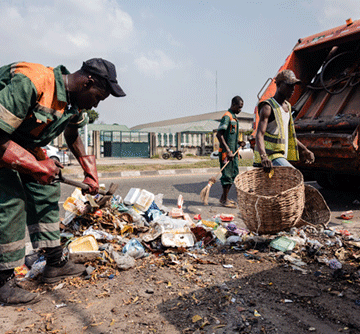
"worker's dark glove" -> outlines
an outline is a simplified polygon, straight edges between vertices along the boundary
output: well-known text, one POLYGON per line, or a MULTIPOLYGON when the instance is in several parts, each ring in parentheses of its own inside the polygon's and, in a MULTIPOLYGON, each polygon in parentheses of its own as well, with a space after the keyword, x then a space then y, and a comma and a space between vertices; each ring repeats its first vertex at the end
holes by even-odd
POLYGON ((265 155, 261 155, 261 164, 264 169, 265 172, 268 173, 270 172, 273 167, 271 160, 268 158, 266 154, 265 155))
POLYGON ((314 163, 315 159, 315 156, 312 151, 306 149, 299 152, 300 158, 301 161, 307 163, 305 164, 310 164, 314 163))
POLYGON ((64 168, 62 164, 52 159, 47 158, 44 160, 38 161, 32 154, 22 147, 13 141, 9 141, 9 144, 2 157, 1 160, 0 166, 9 168, 17 171, 23 174, 31 175, 33 178, 41 184, 50 184, 55 178, 59 174, 60 168, 64 168))
POLYGON ((87 192, 93 195, 94 195, 98 193, 99 189, 98 174, 97 176, 96 160, 94 155, 86 155, 88 156, 83 156, 79 157, 79 162, 83 170, 84 170, 85 177, 86 178, 82 181, 89 186, 89 191, 87 192))

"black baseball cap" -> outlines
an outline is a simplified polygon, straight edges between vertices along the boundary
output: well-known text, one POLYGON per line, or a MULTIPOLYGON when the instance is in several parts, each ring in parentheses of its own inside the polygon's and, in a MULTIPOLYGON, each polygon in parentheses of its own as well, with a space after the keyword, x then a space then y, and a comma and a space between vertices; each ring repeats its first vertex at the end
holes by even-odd
POLYGON ((119 85, 116 78, 117 77, 116 72, 115 65, 109 61, 101 58, 93 58, 84 62, 81 69, 87 72, 97 76, 106 80, 110 89, 111 96, 119 97, 127 96, 119 85))

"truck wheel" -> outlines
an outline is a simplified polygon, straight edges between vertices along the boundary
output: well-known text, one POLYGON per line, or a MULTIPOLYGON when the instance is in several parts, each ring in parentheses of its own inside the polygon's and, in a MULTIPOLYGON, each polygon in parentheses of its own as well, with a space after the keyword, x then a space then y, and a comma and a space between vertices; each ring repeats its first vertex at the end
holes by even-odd
POLYGON ((350 191, 358 190, 360 186, 360 176, 343 174, 327 173, 316 173, 316 181, 322 188, 327 189, 350 191))
POLYGON ((163 159, 169 159, 170 158, 170 154, 168 153, 164 153, 162 156, 163 159))
POLYGON ((329 181, 331 185, 332 189, 342 190, 347 191, 354 191, 359 189, 360 185, 360 177, 355 175, 339 174, 329 174, 329 181))
POLYGON ((331 183, 330 182, 329 178, 328 173, 316 173, 315 178, 320 187, 321 187, 325 189, 333 189, 333 187, 331 183))

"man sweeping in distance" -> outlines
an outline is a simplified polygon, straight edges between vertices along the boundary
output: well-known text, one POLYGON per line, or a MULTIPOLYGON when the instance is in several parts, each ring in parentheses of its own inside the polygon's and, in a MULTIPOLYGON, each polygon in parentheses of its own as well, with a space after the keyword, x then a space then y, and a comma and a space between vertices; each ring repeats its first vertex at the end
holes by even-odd
POLYGON ((239 154, 236 153, 240 145, 244 145, 245 143, 238 140, 239 130, 239 124, 236 115, 240 113, 244 104, 243 99, 239 96, 234 96, 231 102, 231 106, 221 119, 217 132, 217 138, 220 144, 219 153, 220 168, 222 168, 222 175, 220 179, 223 191, 219 201, 222 206, 230 208, 236 208, 236 203, 228 198, 228 195, 235 178, 239 174, 238 164, 239 154))

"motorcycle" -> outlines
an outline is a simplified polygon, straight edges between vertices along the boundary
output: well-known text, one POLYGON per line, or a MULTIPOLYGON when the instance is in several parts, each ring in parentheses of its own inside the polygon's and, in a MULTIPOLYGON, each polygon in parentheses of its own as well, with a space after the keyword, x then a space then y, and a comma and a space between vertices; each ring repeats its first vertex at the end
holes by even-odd
POLYGON ((168 152, 163 153, 162 158, 165 159, 169 159, 170 157, 174 158, 178 158, 176 159, 181 160, 183 158, 183 154, 182 151, 178 150, 174 150, 170 148, 167 148, 166 151, 168 152))

